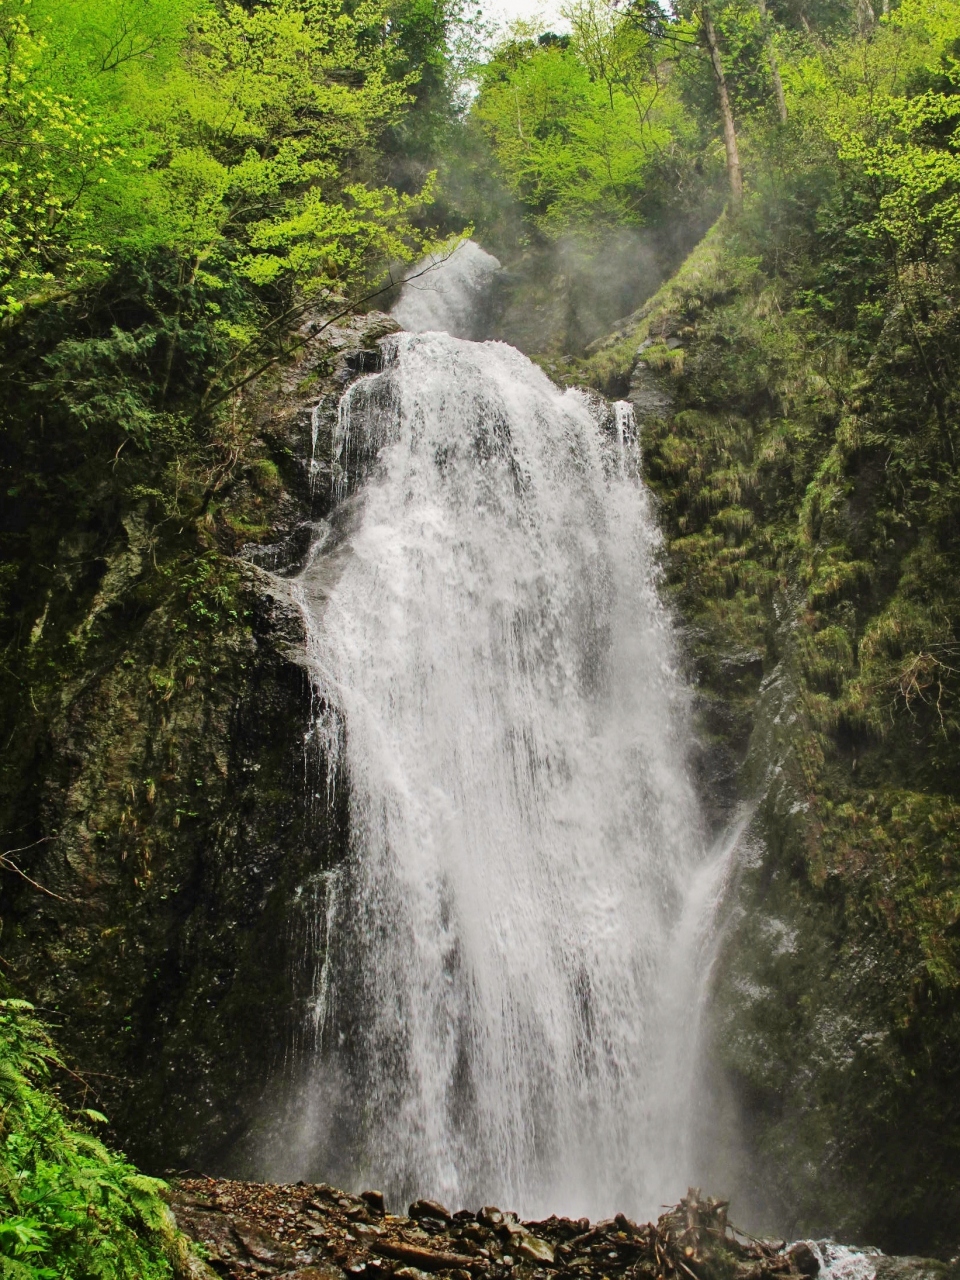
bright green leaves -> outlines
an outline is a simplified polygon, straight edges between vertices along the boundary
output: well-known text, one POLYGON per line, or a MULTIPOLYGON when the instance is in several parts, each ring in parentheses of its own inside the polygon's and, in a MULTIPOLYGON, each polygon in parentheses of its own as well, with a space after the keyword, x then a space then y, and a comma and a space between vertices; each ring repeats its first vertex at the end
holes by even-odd
POLYGON ((154 156, 143 112, 183 42, 196 4, 181 0, 162 5, 155 0, 11 0, 0 1, 0 314, 19 311, 26 300, 36 302, 103 274, 121 242, 152 224, 145 203, 144 175, 154 156))
POLYGON ((410 214, 421 209, 424 201, 368 188, 345 174, 360 165, 382 129, 396 122, 409 100, 412 76, 390 79, 391 52, 386 6, 369 0, 349 9, 337 0, 271 0, 251 10, 235 4, 202 13, 187 44, 182 69, 164 86, 154 127, 164 135, 171 158, 159 177, 173 236, 183 252, 200 262, 228 258, 254 286, 319 292, 356 287, 372 264, 411 257, 424 243, 412 230, 410 214))
POLYGON ((148 209, 160 223, 155 229, 158 241, 187 257, 192 257, 199 263, 207 258, 221 243, 227 214, 226 201, 232 183, 229 169, 201 146, 185 146, 174 151, 168 164, 162 171, 161 179, 148 209))
POLYGON ((412 236, 411 214, 419 212, 432 196, 432 177, 417 197, 400 196, 390 188, 372 189, 357 183, 345 189, 341 202, 329 202, 318 187, 307 191, 303 197, 290 203, 286 217, 267 219, 251 227, 248 240, 250 250, 237 264, 242 275, 258 285, 271 284, 288 276, 303 281, 307 295, 360 278, 366 262, 407 259, 412 236))
POLYGON ((15 0, 1 0, 0 5, 0 311, 18 309, 20 298, 58 280, 70 282, 83 274, 86 261, 101 254, 88 208, 93 189, 103 183, 103 170, 111 166, 118 152, 85 109, 39 75, 47 50, 43 37, 31 30, 26 18, 26 5, 15 0))
MULTIPOLYGON (((830 42, 777 29, 755 4, 718 3, 710 8, 735 109, 749 186, 750 172, 823 165, 857 174, 874 208, 863 233, 911 256, 930 243, 951 254, 960 240, 960 73, 954 45, 960 37, 959 0, 906 0, 889 19, 856 34, 835 34, 830 42), (776 132, 771 130, 772 83, 782 80, 785 93, 776 132)), ((573 27, 570 38, 533 37, 525 30, 503 44, 483 73, 475 114, 490 137, 504 178, 541 227, 556 235, 566 228, 642 220, 644 195, 665 155, 697 153, 697 164, 716 165, 719 145, 714 119, 716 86, 701 55, 697 6, 655 29, 633 18, 633 8, 610 6, 598 0, 574 0, 565 12, 573 27)))
POLYGON ((351 289, 391 259, 409 259, 425 246, 411 220, 429 196, 403 197, 365 184, 379 133, 399 120, 410 101, 415 73, 393 74, 398 60, 386 5, 379 0, 347 5, 338 0, 269 0, 252 7, 184 0, 162 8, 153 0, 39 0, 0 0, 0 307, 11 313, 46 292, 71 288, 107 270, 118 253, 169 249, 215 276, 240 261, 245 280, 288 297, 296 290, 351 289), (319 286, 313 272, 330 265, 319 286))
POLYGON ((514 193, 527 205, 543 228, 557 235, 570 225, 586 230, 600 221, 608 225, 640 221, 639 208, 646 169, 659 148, 670 142, 671 107, 662 90, 650 35, 609 8, 584 1, 569 11, 575 31, 570 42, 517 39, 503 46, 485 71, 475 113, 491 139, 503 174, 514 193))
MULTIPOLYGON (((164 1184, 140 1174, 93 1137, 70 1125, 47 1087, 49 1067, 58 1060, 29 1005, 22 1001, 0 999, 0 1276, 5 1280, 164 1280, 172 1274, 163 1246, 173 1242, 167 1211, 160 1194, 164 1184)), ((99 1113, 89 1112, 87 1117, 102 1123, 99 1113)))
POLYGON ((908 0, 868 38, 844 38, 794 60, 784 72, 808 150, 818 135, 829 143, 839 161, 861 180, 873 206, 873 216, 864 228, 870 236, 886 240, 895 253, 909 257, 932 251, 952 254, 960 236, 960 68, 952 51, 960 33, 960 5, 954 0, 908 0))
MULTIPOLYGON (((899 249, 910 252, 922 247, 931 238, 943 252, 952 253, 960 237, 960 97, 930 91, 913 98, 895 98, 874 107, 867 122, 856 130, 837 133, 839 158, 855 162, 880 191, 879 208, 872 230, 877 234, 888 234, 899 249)), ((958 34, 960 34, 960 13, 958 9, 958 34)))

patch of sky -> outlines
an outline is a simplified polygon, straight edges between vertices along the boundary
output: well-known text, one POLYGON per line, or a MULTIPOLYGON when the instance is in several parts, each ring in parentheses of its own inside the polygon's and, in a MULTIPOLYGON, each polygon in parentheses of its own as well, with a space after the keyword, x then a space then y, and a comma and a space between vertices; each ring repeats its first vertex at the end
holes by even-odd
POLYGON ((542 29, 561 33, 570 32, 570 22, 561 14, 561 5, 542 0, 485 0, 480 6, 486 19, 503 32, 516 21, 530 22, 538 25, 542 24, 542 29))

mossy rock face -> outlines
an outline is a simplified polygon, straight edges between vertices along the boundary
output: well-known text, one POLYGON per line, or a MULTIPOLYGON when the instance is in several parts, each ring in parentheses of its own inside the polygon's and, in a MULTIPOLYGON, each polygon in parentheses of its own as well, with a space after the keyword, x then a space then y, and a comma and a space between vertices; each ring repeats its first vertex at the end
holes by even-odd
POLYGON ((303 665, 303 622, 283 583, 309 545, 310 528, 330 504, 329 464, 310 466, 325 455, 340 393, 356 372, 349 361, 393 326, 377 314, 346 321, 282 372, 254 387, 242 406, 245 423, 231 481, 212 502, 198 492, 192 512, 173 523, 142 500, 130 506, 117 527, 66 527, 56 544, 56 580, 13 620, 23 637, 5 699, 7 751, 0 786, 3 827, 14 835, 4 847, 26 847, 2 879, 2 952, 8 975, 50 1018, 87 1100, 107 1112, 127 1152, 149 1171, 194 1167, 215 1171, 236 1168, 307 1039, 308 1007, 323 957, 326 873, 344 856, 346 791, 341 781, 331 802, 326 762, 311 734, 312 689, 303 665))
POLYGON ((956 1274, 957 1268, 956 1263, 952 1266, 933 1259, 911 1256, 884 1257, 878 1261, 875 1280, 950 1280, 956 1274))
POLYGON ((4 948, 18 983, 60 1024, 59 1037, 79 1073, 92 1084, 133 1155, 148 1168, 216 1160, 287 1047, 309 993, 301 988, 307 928, 298 938, 291 903, 297 888, 338 856, 338 818, 315 800, 322 762, 304 758, 310 700, 305 673, 286 656, 303 639, 291 608, 262 594, 254 574, 245 574, 236 588, 238 622, 213 636, 185 667, 175 604, 159 605, 125 634, 122 657, 69 690, 27 748, 22 774, 38 780, 30 795, 39 827, 53 836, 30 861, 30 875, 49 892, 7 884, 4 948))
MULTIPOLYGON (((879 331, 871 340, 810 309, 807 276, 821 269, 808 243, 786 270, 770 255, 766 223, 748 212, 735 226, 722 219, 672 279, 615 333, 567 365, 564 376, 633 399, 648 482, 657 500, 664 533, 664 591, 683 633, 697 704, 696 764, 708 816, 718 839, 748 812, 715 968, 705 1056, 703 1183, 733 1198, 741 1220, 759 1230, 867 1241, 892 1252, 956 1254, 960 1233, 960 680, 947 655, 960 652, 960 506, 939 416, 927 393, 924 368, 903 356, 903 315, 894 289, 877 308, 879 331)), ((952 293, 940 278, 921 302, 925 341, 944 361, 957 359, 952 293)))

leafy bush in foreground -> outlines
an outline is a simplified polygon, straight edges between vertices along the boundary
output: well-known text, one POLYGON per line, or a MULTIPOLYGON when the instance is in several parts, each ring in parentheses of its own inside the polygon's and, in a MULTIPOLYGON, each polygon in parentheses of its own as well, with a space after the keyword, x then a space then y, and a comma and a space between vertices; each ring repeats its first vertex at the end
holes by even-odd
MULTIPOLYGON (((174 1273, 164 1251, 164 1237, 170 1236, 169 1213, 159 1194, 164 1184, 142 1175, 70 1119, 49 1088, 49 1068, 59 1060, 29 1003, 0 998, 0 1277, 4 1280, 86 1280, 166 1280, 174 1273)), ((87 1110, 79 1119, 102 1123, 100 1114, 87 1110)))

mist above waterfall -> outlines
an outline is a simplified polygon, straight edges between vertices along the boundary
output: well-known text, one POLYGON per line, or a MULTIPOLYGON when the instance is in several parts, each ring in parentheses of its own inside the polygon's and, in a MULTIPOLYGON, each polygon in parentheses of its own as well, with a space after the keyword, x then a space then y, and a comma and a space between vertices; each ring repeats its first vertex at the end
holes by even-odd
MULTIPOLYGON (((309 625, 309 661, 328 758, 349 779, 349 856, 332 889, 327 961, 318 997, 319 1047, 306 1084, 294 1157, 302 1167, 376 1183, 394 1197, 432 1194, 455 1204, 496 1200, 527 1212, 648 1213, 686 1185, 700 939, 690 903, 703 861, 700 818, 685 764, 688 698, 677 669, 674 631, 657 594, 658 532, 640 470, 631 410, 579 391, 561 391, 515 348, 428 331, 386 339, 383 370, 354 382, 341 403, 337 442, 340 504, 296 587, 309 625)), ((469 247, 440 268, 454 277, 402 300, 397 312, 418 324, 456 319, 471 278, 490 272, 482 251, 469 247)))

